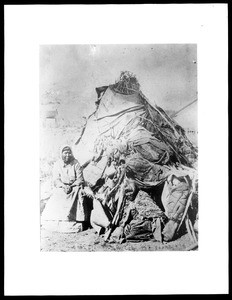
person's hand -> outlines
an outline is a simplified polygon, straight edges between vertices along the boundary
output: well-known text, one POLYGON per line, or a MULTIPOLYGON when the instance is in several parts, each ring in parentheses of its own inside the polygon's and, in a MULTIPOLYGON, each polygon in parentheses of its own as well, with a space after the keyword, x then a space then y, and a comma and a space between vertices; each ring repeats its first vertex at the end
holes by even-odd
POLYGON ((83 190, 86 196, 87 196, 91 198, 95 197, 94 196, 94 194, 91 188, 87 186, 83 188, 83 190))
POLYGON ((65 193, 68 194, 70 193, 72 189, 71 186, 67 185, 64 185, 63 190, 64 188, 65 193))
POLYGON ((74 179, 70 179, 69 182, 70 187, 75 181, 75 177, 74 179))

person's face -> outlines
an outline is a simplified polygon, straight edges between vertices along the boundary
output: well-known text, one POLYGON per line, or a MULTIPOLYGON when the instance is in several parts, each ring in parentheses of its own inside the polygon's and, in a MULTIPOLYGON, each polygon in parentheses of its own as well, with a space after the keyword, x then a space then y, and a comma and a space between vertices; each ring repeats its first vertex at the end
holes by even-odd
POLYGON ((63 161, 66 163, 70 162, 70 160, 72 156, 72 154, 70 150, 65 150, 64 152, 63 150, 62 157, 63 161))

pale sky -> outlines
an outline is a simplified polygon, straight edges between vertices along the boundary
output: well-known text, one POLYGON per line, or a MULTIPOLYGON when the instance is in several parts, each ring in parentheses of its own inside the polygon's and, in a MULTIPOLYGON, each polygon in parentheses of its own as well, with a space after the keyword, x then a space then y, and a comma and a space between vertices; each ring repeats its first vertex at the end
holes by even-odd
POLYGON ((44 92, 51 90, 60 92, 59 97, 61 104, 66 104, 67 114, 71 113, 81 115, 85 115, 91 113, 96 99, 95 87, 112 84, 119 76, 121 71, 127 70, 132 72, 136 75, 141 87, 142 92, 148 97, 150 101, 160 106, 164 109, 179 110, 185 105, 191 102, 197 98, 197 48, 196 44, 164 44, 144 45, 42 45, 40 48, 40 91, 42 96, 44 92))

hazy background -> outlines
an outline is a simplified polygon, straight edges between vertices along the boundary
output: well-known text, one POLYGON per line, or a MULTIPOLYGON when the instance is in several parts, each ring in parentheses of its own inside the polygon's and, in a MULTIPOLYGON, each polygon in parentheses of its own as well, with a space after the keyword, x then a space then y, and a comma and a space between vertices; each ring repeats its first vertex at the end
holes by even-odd
MULTIPOLYGON (((162 107, 163 109, 177 111, 197 98, 197 46, 194 44, 164 44, 146 45, 139 45, 40 45, 40 96, 41 104, 49 104, 58 107, 59 113, 64 122, 76 122, 80 121, 82 117, 90 114, 95 107, 94 102, 96 99, 95 87, 112 84, 119 76, 121 71, 127 70, 132 72, 136 75, 141 86, 142 92, 148 97, 150 101, 162 107)), ((185 126, 197 127, 197 119, 196 102, 193 110, 189 107, 186 121, 193 123, 185 126)))

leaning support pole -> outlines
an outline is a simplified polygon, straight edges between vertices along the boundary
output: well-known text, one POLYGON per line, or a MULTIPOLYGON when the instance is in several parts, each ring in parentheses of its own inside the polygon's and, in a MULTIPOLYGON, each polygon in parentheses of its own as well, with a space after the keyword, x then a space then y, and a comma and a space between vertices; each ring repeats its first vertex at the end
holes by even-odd
POLYGON ((186 225, 187 231, 192 242, 196 242, 195 241, 192 235, 188 220, 187 216, 185 219, 185 223, 186 225))
POLYGON ((174 131, 175 132, 177 137, 179 137, 179 134, 175 127, 168 119, 169 118, 168 116, 166 117, 159 109, 156 104, 154 105, 152 105, 147 97, 140 91, 141 96, 148 102, 148 104, 158 112, 174 131))
POLYGON ((113 230, 118 224, 120 218, 120 214, 123 208, 125 200, 125 189, 124 184, 122 184, 121 189, 119 196, 117 207, 117 209, 114 216, 112 221, 108 230, 105 234, 104 239, 106 241, 108 240, 113 230))
POLYGON ((195 178, 195 174, 192 182, 192 190, 190 194, 186 205, 185 210, 182 217, 181 221, 177 229, 178 232, 182 224, 185 219, 186 215, 188 211, 188 209, 191 203, 193 195, 195 191, 195 183, 196 179, 195 178))
POLYGON ((191 221, 187 213, 187 217, 189 224, 189 225, 193 238, 195 242, 197 242, 197 238, 195 232, 191 221))

